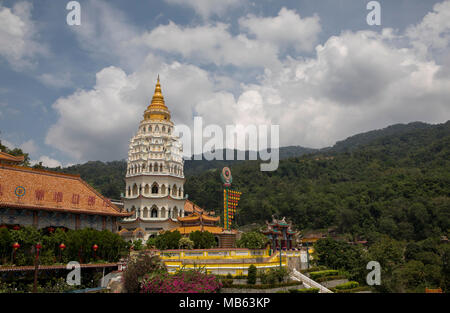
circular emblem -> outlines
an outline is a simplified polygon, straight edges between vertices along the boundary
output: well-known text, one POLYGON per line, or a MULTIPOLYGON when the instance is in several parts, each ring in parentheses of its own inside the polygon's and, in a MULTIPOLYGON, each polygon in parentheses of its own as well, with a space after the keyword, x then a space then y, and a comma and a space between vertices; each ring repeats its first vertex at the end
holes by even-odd
POLYGON ((231 184, 232 180, 231 170, 227 167, 224 167, 221 174, 221 177, 224 184, 231 184))
POLYGON ((20 186, 19 186, 15 188, 15 195, 19 197, 23 197, 25 195, 26 191, 24 187, 20 186))

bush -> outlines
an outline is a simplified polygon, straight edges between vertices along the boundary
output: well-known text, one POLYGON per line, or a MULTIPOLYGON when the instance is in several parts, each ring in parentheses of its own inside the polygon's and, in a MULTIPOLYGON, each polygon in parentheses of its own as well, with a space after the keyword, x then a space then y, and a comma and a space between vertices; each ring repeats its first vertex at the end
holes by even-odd
POLYGON ((132 246, 135 251, 138 251, 143 250, 144 246, 141 239, 138 239, 132 242, 132 246))
POLYGON ((349 281, 349 282, 338 285, 334 288, 337 290, 344 290, 357 288, 359 287, 359 283, 355 281, 349 281))
POLYGON ((193 249, 194 245, 194 242, 188 238, 184 237, 179 240, 179 248, 182 249, 193 249))
POLYGON ((249 232, 247 233, 242 234, 241 239, 237 241, 237 246, 241 248, 256 249, 264 249, 269 240, 265 235, 258 232, 249 232))
POLYGON ((192 232, 189 234, 189 238, 194 244, 194 248, 197 249, 209 249, 217 246, 217 244, 215 238, 213 234, 207 231, 201 232, 203 231, 194 231, 196 232, 192 232))
POLYGON ((252 264, 253 265, 250 265, 248 269, 247 284, 253 285, 256 284, 257 274, 257 270, 256 266, 252 264))
POLYGON ((221 280, 222 284, 222 287, 227 288, 228 288, 232 287, 233 283, 233 279, 231 279, 225 278, 227 279, 223 279, 221 280))
POLYGON ((290 289, 289 292, 292 293, 319 293, 319 288, 306 288, 302 289, 290 289))
POLYGON ((178 249, 179 242, 182 236, 181 235, 179 231, 167 231, 162 234, 156 237, 155 240, 155 245, 157 249, 161 250, 174 249, 178 249))
POLYGON ((11 263, 12 245, 15 241, 20 244, 20 248, 16 251, 15 260, 16 265, 34 265, 35 254, 31 252, 33 247, 40 241, 42 247, 40 251, 40 264, 50 265, 56 263, 66 263, 72 260, 76 260, 82 263, 87 263, 95 261, 104 260, 110 262, 117 262, 123 254, 127 253, 126 248, 127 243, 118 235, 106 230, 102 231, 98 231, 93 229, 71 230, 66 231, 59 228, 52 233, 48 233, 44 230, 39 230, 34 227, 29 226, 16 230, 9 230, 5 228, 0 229, 0 264, 11 263), (62 251, 58 248, 61 243, 66 244, 66 249, 62 251), (98 251, 94 254, 92 248, 94 244, 98 244, 98 251))
POLYGON ((322 277, 331 276, 335 276, 339 275, 339 272, 336 270, 323 270, 325 271, 311 272, 309 273, 310 277, 310 278, 314 280, 322 277))
POLYGON ((139 292, 140 284, 141 279, 147 274, 152 273, 152 274, 159 273, 167 271, 165 265, 161 261, 158 256, 152 256, 147 253, 139 253, 134 260, 129 261, 126 269, 123 274, 123 284, 126 292, 131 293, 135 293, 139 292))
POLYGON ((186 271, 180 271, 173 275, 168 274, 167 272, 154 275, 147 275, 145 276, 141 285, 141 292, 144 293, 215 293, 219 291, 223 284, 219 282, 214 275, 204 273, 204 272, 196 270, 188 270, 186 271))

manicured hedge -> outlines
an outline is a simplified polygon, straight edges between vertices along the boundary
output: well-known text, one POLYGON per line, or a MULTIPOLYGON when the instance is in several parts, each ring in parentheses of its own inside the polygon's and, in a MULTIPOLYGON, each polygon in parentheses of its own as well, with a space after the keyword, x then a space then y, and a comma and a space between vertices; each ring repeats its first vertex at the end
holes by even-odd
POLYGON ((359 283, 355 281, 349 281, 349 282, 338 285, 334 288, 337 290, 344 290, 357 288, 359 287, 359 283))
POLYGON ((315 280, 321 277, 331 276, 335 276, 339 275, 339 272, 336 270, 323 270, 325 271, 310 272, 309 274, 311 279, 315 280))
POLYGON ((292 293, 319 293, 319 288, 306 288, 302 289, 290 289, 289 292, 292 293))
POLYGON ((231 288, 244 289, 269 289, 281 287, 287 287, 291 286, 300 285, 301 283, 302 282, 294 281, 296 282, 292 282, 277 284, 262 284, 258 285, 240 284, 232 285, 231 288))
POLYGON ((338 275, 334 276, 328 276, 320 277, 314 280, 319 283, 321 282, 335 280, 342 279, 346 279, 347 277, 343 275, 338 275))

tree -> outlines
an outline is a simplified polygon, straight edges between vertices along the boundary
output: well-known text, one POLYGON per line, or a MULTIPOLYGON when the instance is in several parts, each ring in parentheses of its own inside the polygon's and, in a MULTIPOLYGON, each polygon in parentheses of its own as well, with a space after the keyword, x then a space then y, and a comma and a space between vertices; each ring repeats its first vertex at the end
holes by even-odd
POLYGON ((269 241, 267 237, 259 232, 254 231, 252 232, 244 233, 238 241, 237 246, 241 248, 256 249, 264 249, 269 241))
POLYGON ((155 238, 155 244, 156 248, 160 250, 173 249, 178 249, 179 241, 182 237, 179 231, 166 231, 155 238))
POLYGON ((247 279, 247 283, 253 285, 256 283, 257 274, 257 270, 256 266, 252 264, 252 265, 249 266, 248 271, 247 279))
POLYGON ((197 249, 209 249, 214 247, 218 245, 217 244, 215 238, 213 234, 207 231, 194 231, 196 232, 192 232, 189 234, 189 238, 194 244, 194 248, 197 249))

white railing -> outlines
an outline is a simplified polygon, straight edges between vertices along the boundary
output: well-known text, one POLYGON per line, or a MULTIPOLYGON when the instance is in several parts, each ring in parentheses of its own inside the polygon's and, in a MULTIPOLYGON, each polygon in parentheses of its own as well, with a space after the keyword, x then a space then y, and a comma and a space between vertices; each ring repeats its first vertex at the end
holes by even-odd
POLYGON ((313 280, 305 275, 299 272, 295 269, 293 269, 292 276, 295 279, 299 281, 303 282, 306 288, 317 288, 319 289, 319 293, 333 293, 333 292, 322 285, 313 280))

